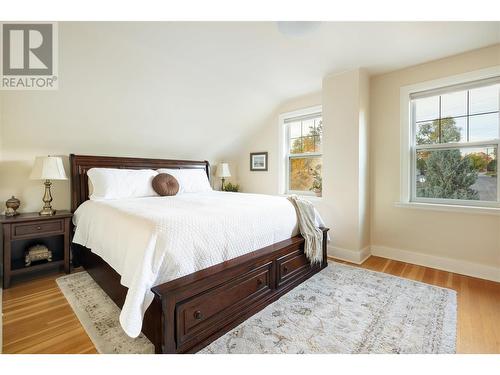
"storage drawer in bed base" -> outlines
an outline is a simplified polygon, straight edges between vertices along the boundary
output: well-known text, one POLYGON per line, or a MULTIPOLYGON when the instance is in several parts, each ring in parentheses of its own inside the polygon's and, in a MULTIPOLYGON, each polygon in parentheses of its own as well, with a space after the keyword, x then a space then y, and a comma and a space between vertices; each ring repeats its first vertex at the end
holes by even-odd
MULTIPOLYGON (((303 252, 304 240, 300 235, 295 237, 169 282, 157 286, 152 289, 155 297, 144 317, 142 332, 154 343, 156 353, 192 353, 201 349, 262 309, 322 269, 327 266, 326 249, 326 239, 328 229, 323 228, 323 264, 311 267, 303 252)), ((76 245, 74 250, 81 263, 96 281, 119 306, 123 305, 127 289, 119 284, 119 276, 103 260, 86 248, 76 245)))

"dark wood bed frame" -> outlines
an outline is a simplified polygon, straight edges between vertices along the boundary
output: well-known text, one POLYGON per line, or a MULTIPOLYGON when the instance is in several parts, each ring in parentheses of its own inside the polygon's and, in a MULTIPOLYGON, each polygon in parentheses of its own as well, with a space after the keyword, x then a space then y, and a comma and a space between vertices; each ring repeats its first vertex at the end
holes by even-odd
MULTIPOLYGON (((152 288, 154 299, 144 315, 142 331, 154 344, 156 353, 190 353, 198 351, 327 266, 326 249, 328 228, 323 228, 323 262, 312 267, 304 254, 304 240, 300 235, 277 243, 160 285, 152 288)), ((204 169, 210 179, 210 167, 208 161, 192 161, 72 155, 70 156, 71 176, 71 201, 73 213, 81 203, 89 199, 87 171, 92 167, 137 169, 180 168, 195 168, 204 169)), ((120 284, 120 275, 101 258, 83 246, 72 243, 74 262, 82 265, 93 278, 118 306, 122 308, 128 289, 120 284)))

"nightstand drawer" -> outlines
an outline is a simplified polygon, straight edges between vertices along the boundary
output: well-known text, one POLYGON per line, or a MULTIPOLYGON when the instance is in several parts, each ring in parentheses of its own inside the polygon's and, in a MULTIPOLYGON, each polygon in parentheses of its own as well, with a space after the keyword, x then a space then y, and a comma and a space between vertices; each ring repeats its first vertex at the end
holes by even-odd
POLYGON ((13 238, 26 236, 35 235, 46 233, 64 233, 64 220, 51 220, 49 221, 44 221, 43 223, 29 224, 17 224, 13 225, 12 232, 13 238))

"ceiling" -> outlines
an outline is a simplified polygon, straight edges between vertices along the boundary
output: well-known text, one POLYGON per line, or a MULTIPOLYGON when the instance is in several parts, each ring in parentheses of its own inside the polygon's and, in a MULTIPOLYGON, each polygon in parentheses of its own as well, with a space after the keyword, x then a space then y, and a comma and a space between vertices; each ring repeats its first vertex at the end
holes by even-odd
POLYGON ((366 68, 372 74, 378 74, 437 59, 493 44, 500 43, 500 22, 328 22, 314 23, 314 27, 306 28, 303 34, 292 32, 285 33, 277 22, 204 22, 172 23, 137 23, 132 36, 128 34, 124 42, 151 49, 152 53, 159 48, 164 48, 166 63, 168 67, 186 69, 206 81, 209 77, 223 78, 232 86, 238 84, 248 90, 253 89, 259 94, 266 93, 280 99, 293 97, 321 89, 322 78, 327 74, 360 67, 366 68))

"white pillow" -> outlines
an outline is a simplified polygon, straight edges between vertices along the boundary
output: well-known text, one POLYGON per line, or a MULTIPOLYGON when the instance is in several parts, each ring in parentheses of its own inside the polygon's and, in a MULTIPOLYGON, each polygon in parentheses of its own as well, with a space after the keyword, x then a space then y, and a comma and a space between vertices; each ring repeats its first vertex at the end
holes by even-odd
POLYGON ((145 169, 141 170, 125 169, 101 168, 92 168, 86 172, 89 179, 89 187, 92 186, 92 190, 89 198, 92 200, 100 200, 155 196, 159 195, 154 190, 152 186, 152 180, 158 174, 155 170, 145 169))
POLYGON ((212 191, 205 169, 158 169, 157 172, 160 173, 168 173, 176 178, 179 184, 179 193, 192 193, 201 192, 212 191))

